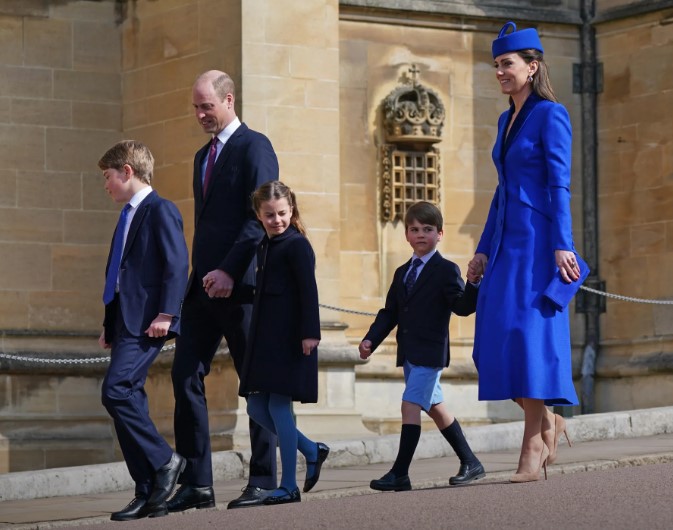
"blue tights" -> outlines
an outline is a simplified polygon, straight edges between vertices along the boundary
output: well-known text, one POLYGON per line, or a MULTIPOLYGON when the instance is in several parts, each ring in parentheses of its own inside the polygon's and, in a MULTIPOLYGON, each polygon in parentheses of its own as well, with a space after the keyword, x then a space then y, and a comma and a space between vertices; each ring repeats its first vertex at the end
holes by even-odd
POLYGON ((297 488, 296 475, 297 449, 303 454, 307 462, 307 476, 312 474, 315 466, 308 463, 317 461, 318 451, 316 443, 309 439, 297 429, 292 413, 292 402, 291 397, 272 393, 260 393, 249 394, 247 401, 247 412, 252 419, 263 427, 277 435, 280 449, 282 473, 280 489, 271 494, 284 495, 287 491, 291 492, 297 488))

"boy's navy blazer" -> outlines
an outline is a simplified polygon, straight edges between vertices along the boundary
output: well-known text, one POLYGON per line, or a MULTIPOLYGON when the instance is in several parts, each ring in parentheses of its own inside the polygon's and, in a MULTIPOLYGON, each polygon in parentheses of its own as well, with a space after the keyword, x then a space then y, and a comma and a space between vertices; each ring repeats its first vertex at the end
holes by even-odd
POLYGON ((372 342, 373 352, 397 325, 397 366, 402 366, 405 360, 417 365, 431 367, 445 367, 449 365, 450 358, 449 341, 449 320, 452 312, 465 317, 475 311, 478 289, 471 284, 465 285, 461 277, 459 267, 436 252, 424 266, 411 292, 407 295, 403 280, 405 275, 410 266, 411 260, 407 262, 396 270, 386 300, 385 307, 379 311, 375 320, 364 339, 372 342))
POLYGON ((241 295, 241 286, 248 287, 250 297, 255 279, 253 260, 257 246, 264 233, 251 204, 251 195, 262 183, 278 179, 279 170, 277 158, 270 141, 265 135, 249 129, 243 122, 227 141, 216 160, 206 195, 203 197, 202 165, 207 156, 210 142, 202 147, 194 157, 193 186, 195 211, 192 256, 192 271, 187 288, 196 277, 200 286, 200 279, 212 270, 221 269, 234 278, 234 299, 241 295))
MULTIPOLYGON (((179 318, 187 280, 189 258, 184 236, 182 218, 177 208, 172 202, 160 197, 156 191, 152 191, 139 205, 130 225, 121 260, 119 276, 119 301, 125 326, 133 336, 143 336, 152 321, 161 313, 173 315, 168 338, 172 338, 179 333, 179 318)), ((112 244, 106 268, 106 275, 112 252, 112 244)))

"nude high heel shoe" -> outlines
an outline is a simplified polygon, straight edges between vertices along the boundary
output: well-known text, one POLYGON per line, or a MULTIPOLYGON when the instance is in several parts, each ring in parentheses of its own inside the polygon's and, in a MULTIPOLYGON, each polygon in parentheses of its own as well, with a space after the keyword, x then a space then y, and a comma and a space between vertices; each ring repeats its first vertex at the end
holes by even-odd
POLYGON ((572 447, 572 444, 567 433, 566 424, 566 420, 561 416, 555 413, 554 418, 554 441, 553 446, 550 450, 550 453, 548 459, 548 463, 552 464, 556 461, 557 457, 557 451, 559 442, 562 435, 565 435, 569 447, 572 447))
POLYGON ((529 473, 518 473, 513 475, 509 480, 512 483, 523 483, 527 482, 538 481, 540 477, 540 468, 544 469, 544 476, 547 481, 547 462, 550 452, 548 447, 543 443, 543 449, 541 455, 540 464, 537 470, 533 472, 529 473))

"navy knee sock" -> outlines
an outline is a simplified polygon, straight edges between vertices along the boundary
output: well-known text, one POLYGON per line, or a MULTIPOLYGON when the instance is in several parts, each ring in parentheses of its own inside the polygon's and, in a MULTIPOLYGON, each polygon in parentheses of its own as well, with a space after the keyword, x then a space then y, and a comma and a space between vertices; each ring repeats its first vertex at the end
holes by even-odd
POLYGON ((410 465, 420 438, 421 430, 421 426, 413 424, 402 424, 398 454, 391 470, 397 479, 408 474, 410 465))
POLYGON ((453 419, 455 420, 447 427, 440 431, 441 433, 449 443, 461 462, 461 464, 470 464, 479 462, 479 461, 472 451, 464 435, 457 419, 453 419))

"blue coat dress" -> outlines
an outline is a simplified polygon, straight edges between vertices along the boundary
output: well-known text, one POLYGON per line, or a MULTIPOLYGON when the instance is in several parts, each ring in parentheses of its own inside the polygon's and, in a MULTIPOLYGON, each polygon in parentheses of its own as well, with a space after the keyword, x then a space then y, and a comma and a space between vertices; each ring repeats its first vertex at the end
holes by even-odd
POLYGON ((492 155, 498 174, 498 183, 477 251, 488 256, 488 262, 478 297, 473 358, 479 374, 479 400, 501 400, 525 397, 545 400, 547 405, 574 405, 578 402, 572 379, 569 321, 567 309, 558 311, 541 295, 556 273, 555 250, 574 250, 570 209, 571 128, 568 112, 563 106, 530 94, 505 139, 508 124, 514 109, 505 112, 499 117, 497 138, 492 155))

